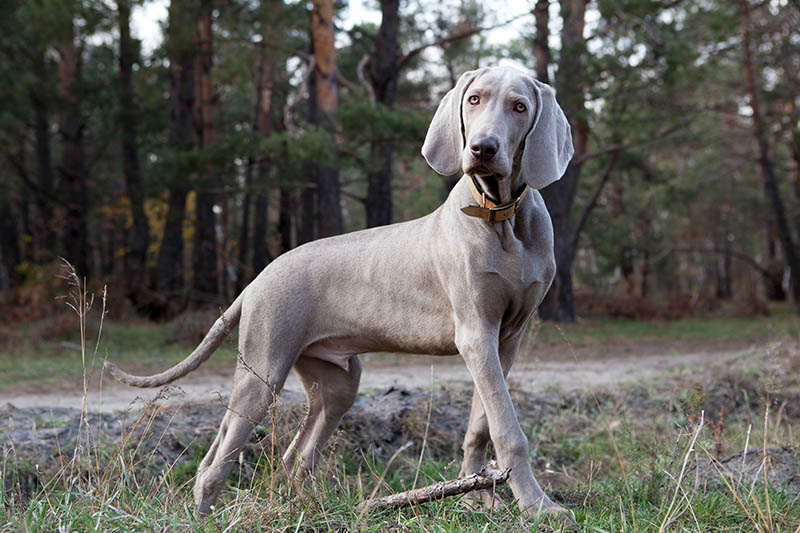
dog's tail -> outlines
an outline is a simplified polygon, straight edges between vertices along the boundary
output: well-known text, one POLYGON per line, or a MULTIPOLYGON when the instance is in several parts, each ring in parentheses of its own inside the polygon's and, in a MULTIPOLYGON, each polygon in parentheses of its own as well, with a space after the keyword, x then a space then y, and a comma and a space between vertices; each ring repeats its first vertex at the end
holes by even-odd
POLYGON ((119 381, 128 385, 145 388, 162 386, 184 376, 198 367, 209 358, 222 343, 233 328, 238 324, 241 313, 243 296, 241 293, 230 307, 217 319, 205 337, 194 351, 185 359, 168 370, 149 376, 138 376, 126 373, 111 362, 105 361, 104 368, 119 381))

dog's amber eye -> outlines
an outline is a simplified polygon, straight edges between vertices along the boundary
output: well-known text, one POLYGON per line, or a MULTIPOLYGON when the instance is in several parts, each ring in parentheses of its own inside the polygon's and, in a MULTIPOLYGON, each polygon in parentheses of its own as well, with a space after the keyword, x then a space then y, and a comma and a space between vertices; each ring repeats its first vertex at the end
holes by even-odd
POLYGON ((480 100, 480 97, 477 95, 472 95, 468 98, 468 102, 472 105, 475 105, 479 104, 480 100))
POLYGON ((520 102, 515 105, 515 111, 519 113, 524 113, 527 109, 526 105, 520 102))

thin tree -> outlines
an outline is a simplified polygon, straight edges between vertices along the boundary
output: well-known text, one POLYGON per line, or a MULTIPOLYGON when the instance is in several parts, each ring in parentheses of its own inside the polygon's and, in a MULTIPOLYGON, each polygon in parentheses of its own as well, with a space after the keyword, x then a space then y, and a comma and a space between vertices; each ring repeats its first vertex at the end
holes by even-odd
POLYGON ((536 33, 533 42, 533 50, 536 61, 536 76, 538 80, 546 84, 550 84, 549 68, 551 56, 548 39, 549 39, 549 10, 550 0, 537 0, 534 9, 536 33))
POLYGON ((58 66, 58 83, 61 99, 61 105, 58 116, 59 133, 61 137, 62 151, 62 161, 60 172, 66 193, 66 213, 63 237, 63 247, 66 259, 72 263, 80 276, 87 276, 89 272, 89 254, 86 217, 88 208, 86 185, 86 167, 84 149, 84 126, 81 115, 81 93, 80 89, 81 55, 77 44, 74 20, 69 12, 68 20, 64 22, 63 35, 56 45, 59 59, 58 66))
MULTIPOLYGON (((223 292, 222 272, 218 269, 218 254, 214 208, 217 198, 213 188, 217 185, 215 173, 212 164, 206 164, 200 169, 196 197, 193 254, 193 300, 200 305, 215 302, 223 292)), ((201 0, 196 21, 197 52, 195 56, 195 93, 196 119, 195 123, 197 147, 201 149, 210 147, 216 139, 215 116, 215 97, 211 72, 213 61, 212 30, 213 0, 201 0)))
POLYGON ((149 227, 144 208, 144 196, 142 188, 142 179, 139 160, 137 138, 137 112, 134 95, 132 79, 133 64, 137 61, 137 51, 130 32, 130 18, 131 4, 130 0, 117 0, 118 19, 120 35, 119 44, 120 102, 119 121, 121 132, 122 164, 126 191, 130 204, 132 219, 130 242, 127 253, 127 264, 130 288, 135 289, 144 286, 147 264, 147 254, 149 243, 149 227))
MULTIPOLYGON (((193 33, 193 13, 180 2, 173 0, 169 8, 169 20, 167 32, 167 49, 170 62, 170 112, 169 143, 176 160, 194 148, 194 112, 195 102, 194 75, 194 59, 195 49, 193 33)), ((166 300, 165 314, 170 315, 180 309, 185 285, 184 278, 184 250, 183 227, 186 210, 186 201, 189 190, 189 176, 181 175, 187 171, 184 165, 176 165, 176 169, 167 181, 168 192, 165 225, 158 260, 156 288, 166 300)))
MULTIPOLYGON (((265 184, 270 171, 270 162, 268 156, 260 155, 256 160, 257 181, 259 188, 255 201, 255 216, 253 238, 253 273, 259 273, 267 264, 269 260, 269 254, 267 246, 268 194, 265 184)), ((262 137, 269 137, 273 132, 272 105, 276 66, 275 59, 265 46, 261 46, 259 54, 259 73, 257 89, 256 130, 262 137)), ((279 10, 281 2, 278 0, 275 8, 279 10)))
POLYGON ((758 163, 762 176, 766 193, 771 205, 778 233, 794 283, 792 284, 795 303, 800 312, 800 256, 794 242, 789 225, 785 207, 778 186, 774 163, 770 154, 768 140, 760 105, 758 84, 756 79, 751 47, 750 8, 747 0, 739 0, 742 37, 743 59, 746 88, 752 113, 752 132, 758 152, 758 163))
POLYGON ((333 20, 334 12, 333 0, 312 0, 311 27, 315 61, 314 82, 315 97, 314 102, 317 112, 317 124, 324 128, 331 134, 332 142, 329 162, 319 165, 317 180, 318 214, 318 236, 325 237, 342 233, 342 225, 338 160, 335 137, 336 133, 335 115, 338 109, 338 92, 335 45, 334 41, 335 33, 333 20))
MULTIPOLYGON (((399 55, 398 34, 399 30, 399 0, 380 0, 382 16, 381 23, 375 43, 375 48, 370 63, 370 76, 375 95, 376 101, 390 109, 394 107, 399 71, 398 59, 399 55)), ((392 197, 391 184, 394 143, 389 139, 378 138, 371 143, 371 160, 376 167, 369 172, 366 208, 367 227, 372 227, 390 224, 392 219, 392 197)))
MULTIPOLYGON (((582 156, 586 153, 589 127, 585 117, 585 87, 584 58, 585 44, 583 33, 587 0, 561 0, 563 23, 561 38, 562 47, 558 63, 558 78, 556 82, 558 99, 572 128, 575 153, 572 161, 561 179, 541 191, 553 221, 555 254, 557 266, 557 272, 551 288, 539 309, 543 319, 571 322, 575 320, 575 311, 571 271, 575 253, 569 218, 576 194, 583 161, 582 156)), ((544 75, 547 71, 547 65, 537 66, 537 74, 544 75)), ((547 10, 537 10, 537 17, 547 10)), ((549 57, 543 54, 537 54, 537 58, 549 57)), ((542 47, 541 40, 537 46, 542 47)))
POLYGON ((35 198, 40 225, 38 244, 38 261, 46 262, 56 257, 56 238, 57 234, 53 222, 53 201, 45 192, 53 191, 54 179, 50 139, 50 130, 51 124, 48 88, 51 82, 47 67, 46 52, 44 48, 37 47, 32 52, 35 81, 29 93, 29 98, 34 111, 34 129, 37 176, 37 187, 35 198))

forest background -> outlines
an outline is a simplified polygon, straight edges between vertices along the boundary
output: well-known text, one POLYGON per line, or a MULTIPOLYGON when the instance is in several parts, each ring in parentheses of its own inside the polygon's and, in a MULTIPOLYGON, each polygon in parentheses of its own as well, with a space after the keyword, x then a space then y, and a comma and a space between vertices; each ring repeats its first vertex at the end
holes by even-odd
POLYGON ((313 239, 419 217, 438 207, 459 176, 443 178, 429 169, 418 153, 436 104, 463 71, 501 63, 515 66, 554 86, 572 127, 576 154, 563 179, 542 191, 554 222, 558 275, 539 315, 562 322, 594 314, 643 318, 671 318, 692 315, 769 313, 769 301, 790 300, 800 310, 800 4, 795 0, 532 0, 525 2, 386 0, 361 6, 327 0, 300 2, 241 0, 5 0, 0 8, 0 300, 7 320, 34 320, 64 306, 52 298, 64 290, 56 276, 63 256, 95 289, 107 285, 115 295, 112 314, 168 319, 191 307, 224 306, 264 267, 282 253, 313 239), (161 38, 142 41, 131 26, 162 7, 161 38))

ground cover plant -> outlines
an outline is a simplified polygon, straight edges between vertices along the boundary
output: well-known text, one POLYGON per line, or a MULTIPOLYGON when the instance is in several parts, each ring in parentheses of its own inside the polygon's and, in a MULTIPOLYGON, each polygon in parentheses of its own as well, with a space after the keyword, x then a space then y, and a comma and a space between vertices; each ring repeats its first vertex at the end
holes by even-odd
MULTIPOLYGON (((504 486, 498 489, 507 504, 490 512, 470 510, 458 497, 413 508, 365 514, 356 507, 362 500, 458 476, 458 450, 466 421, 470 392, 459 386, 442 386, 419 390, 388 389, 362 394, 327 451, 318 477, 295 481, 276 459, 303 418, 303 397, 286 395, 255 433, 228 482, 223 498, 205 521, 194 516, 190 489, 197 464, 209 445, 225 407, 225 401, 195 405, 174 389, 166 389, 143 409, 114 413, 92 413, 86 408, 34 409, 1 408, 0 529, 33 531, 166 530, 218 531, 247 530, 479 531, 516 530, 552 531, 560 524, 521 517, 504 486)), ((800 344, 797 336, 788 333, 722 364, 596 390, 589 385, 573 390, 532 391, 512 381, 512 394, 529 441, 537 477, 548 486, 550 493, 574 513, 575 529, 587 531, 796 531, 800 526, 800 471, 798 465, 800 418, 800 344)), ((76 290, 70 303, 78 312, 81 334, 72 360, 88 371, 105 341, 87 327, 87 293, 76 290)), ((103 323, 95 301, 95 323, 104 336, 114 329, 103 323)), ((563 350, 571 350, 570 331, 561 330, 563 350)))

